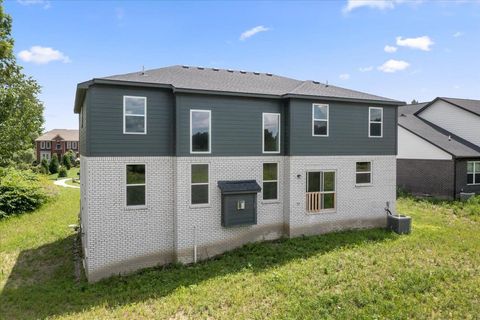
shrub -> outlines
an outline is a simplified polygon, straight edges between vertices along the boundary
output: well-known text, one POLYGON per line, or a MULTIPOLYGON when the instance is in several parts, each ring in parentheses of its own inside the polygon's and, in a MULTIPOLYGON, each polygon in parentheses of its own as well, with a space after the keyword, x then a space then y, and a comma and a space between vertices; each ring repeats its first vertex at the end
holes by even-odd
POLYGON ((23 171, 13 168, 9 168, 5 169, 0 169, 0 218, 15 214, 27 212, 34 210, 44 203, 49 197, 49 195, 42 185, 42 179, 31 171, 23 171))
POLYGON ((52 158, 49 165, 49 171, 51 174, 58 173, 59 169, 59 163, 57 154, 53 154, 52 158))
POLYGON ((40 166, 40 173, 45 174, 49 174, 49 167, 47 159, 42 159, 40 166))
POLYGON ((71 165, 74 165, 75 163, 76 157, 76 153, 72 150, 71 149, 67 151, 64 155, 65 156, 63 157, 68 156, 70 161, 71 165))
POLYGON ((80 158, 76 158, 74 164, 75 162, 75 167, 80 167, 80 158))
POLYGON ((62 158, 62 164, 64 168, 65 166, 66 170, 70 170, 70 169, 72 165, 71 159, 70 154, 69 156, 66 152, 62 158))
POLYGON ((68 173, 66 168, 67 167, 63 166, 61 167, 60 168, 58 174, 58 178, 62 178, 67 177, 68 173))

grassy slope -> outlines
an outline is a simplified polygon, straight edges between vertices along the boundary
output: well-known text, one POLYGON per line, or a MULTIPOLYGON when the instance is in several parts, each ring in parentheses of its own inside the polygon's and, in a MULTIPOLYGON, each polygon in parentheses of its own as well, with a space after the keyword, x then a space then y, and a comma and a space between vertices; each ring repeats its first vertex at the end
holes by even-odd
POLYGON ((0 221, 0 318, 33 318, 54 317, 78 319, 105 318, 240 318, 386 318, 393 319, 416 318, 476 318, 480 313, 480 221, 453 215, 452 210, 428 203, 402 199, 398 204, 400 211, 414 216, 414 233, 408 236, 399 236, 380 230, 367 230, 249 245, 217 259, 188 267, 179 266, 151 269, 126 277, 117 277, 91 285, 74 283, 71 250, 73 236, 67 225, 76 221, 79 190, 62 189, 57 202, 51 203, 35 213, 0 221))

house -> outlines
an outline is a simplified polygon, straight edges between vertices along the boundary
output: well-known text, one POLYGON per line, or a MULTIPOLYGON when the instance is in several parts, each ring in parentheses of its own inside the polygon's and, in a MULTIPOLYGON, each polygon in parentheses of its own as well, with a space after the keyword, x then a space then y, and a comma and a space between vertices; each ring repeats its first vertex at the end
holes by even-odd
POLYGON ((439 97, 430 102, 399 107, 398 133, 397 185, 415 195, 438 197, 436 198, 453 199, 458 198, 461 192, 480 194, 480 101, 439 97))
POLYGON ((397 108, 403 102, 311 81, 302 81, 266 73, 183 66, 170 67, 94 79, 77 85, 74 111, 80 115, 81 195, 81 226, 85 268, 88 279, 94 281, 113 274, 124 273, 144 267, 176 262, 189 263, 208 258, 249 242, 324 233, 343 229, 382 227, 386 225, 385 206, 395 210, 396 192, 397 108))
POLYGON ((60 159, 63 154, 69 150, 73 150, 75 153, 79 153, 79 130, 69 129, 54 129, 43 134, 35 140, 36 158, 39 163, 43 159, 50 160, 53 154, 57 154, 60 159))

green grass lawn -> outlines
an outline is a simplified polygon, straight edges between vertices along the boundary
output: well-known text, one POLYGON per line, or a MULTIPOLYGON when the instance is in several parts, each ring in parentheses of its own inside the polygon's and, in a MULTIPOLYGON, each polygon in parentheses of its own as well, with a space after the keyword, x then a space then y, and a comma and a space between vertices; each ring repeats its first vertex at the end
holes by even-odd
MULTIPOLYGON (((78 173, 80 169, 79 167, 72 167, 71 169, 67 171, 67 177, 65 178, 78 178, 78 173)), ((52 174, 48 175, 49 179, 51 180, 64 179, 62 178, 58 178, 58 173, 54 173, 56 174, 52 174)))
POLYGON ((406 236, 400 236, 379 229, 346 232, 248 245, 218 258, 192 266, 177 265, 150 269, 129 276, 112 278, 90 285, 83 281, 75 283, 72 250, 74 235, 67 225, 77 222, 79 203, 79 189, 61 188, 57 199, 33 213, 0 221, 0 319, 46 318, 91 319, 108 318, 145 319, 150 318, 165 319, 207 318, 214 319, 302 318, 311 319, 327 318, 336 319, 426 319, 478 319, 480 312, 480 222, 477 217, 464 213, 466 206, 455 204, 455 211, 450 204, 399 199, 398 210, 414 217, 413 234, 406 236))

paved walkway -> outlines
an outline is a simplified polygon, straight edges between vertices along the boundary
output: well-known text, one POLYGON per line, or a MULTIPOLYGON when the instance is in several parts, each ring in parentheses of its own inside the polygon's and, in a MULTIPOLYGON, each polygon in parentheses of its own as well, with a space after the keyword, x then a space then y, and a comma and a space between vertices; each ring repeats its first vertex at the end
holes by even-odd
POLYGON ((64 178, 66 179, 61 179, 54 181, 54 184, 62 187, 73 188, 80 189, 80 187, 78 186, 69 185, 65 183, 67 181, 72 179, 70 178, 64 178))

